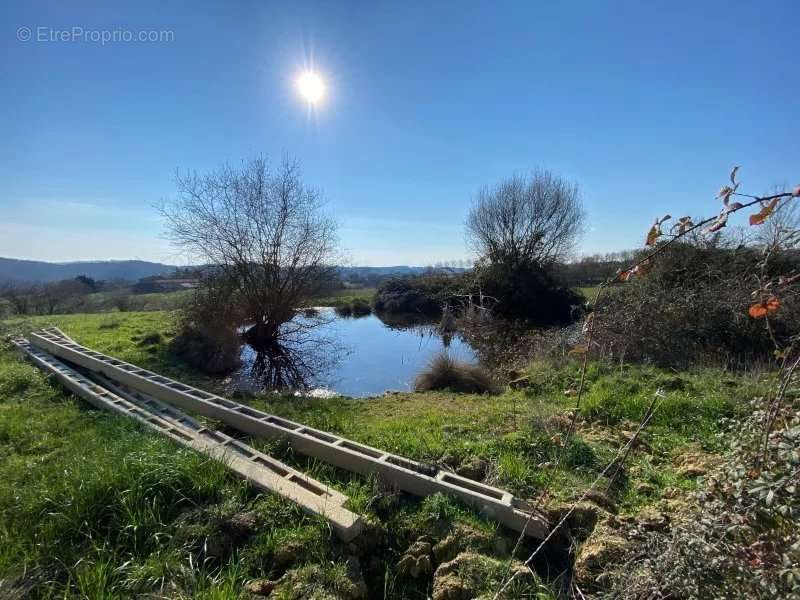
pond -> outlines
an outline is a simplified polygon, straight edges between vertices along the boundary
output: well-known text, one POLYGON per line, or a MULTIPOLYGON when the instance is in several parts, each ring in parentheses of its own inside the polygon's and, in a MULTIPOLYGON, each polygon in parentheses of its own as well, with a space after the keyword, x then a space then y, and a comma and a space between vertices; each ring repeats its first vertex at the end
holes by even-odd
MULTIPOLYGON (((305 383, 313 395, 338 394, 355 397, 375 396, 389 390, 407 391, 413 388, 414 378, 434 357, 445 349, 452 358, 467 362, 477 362, 474 350, 456 334, 443 337, 435 323, 384 322, 374 314, 358 318, 337 316, 333 309, 321 308, 319 312, 323 322, 311 331, 304 345, 308 348, 319 342, 316 352, 320 355, 307 360, 313 367, 306 369, 305 383)), ((240 389, 263 389, 268 378, 264 378, 258 368, 258 354, 246 344, 242 349, 242 368, 233 377, 233 386, 240 389)), ((301 348, 297 354, 304 358, 304 352, 301 348)))

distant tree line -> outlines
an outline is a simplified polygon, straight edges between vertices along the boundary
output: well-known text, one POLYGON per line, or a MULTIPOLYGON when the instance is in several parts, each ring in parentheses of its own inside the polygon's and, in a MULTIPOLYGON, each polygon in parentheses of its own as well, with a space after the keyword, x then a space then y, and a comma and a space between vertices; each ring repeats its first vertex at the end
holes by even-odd
POLYGON ((7 281, 0 284, 0 298, 5 304, 5 312, 18 315, 43 314, 55 314, 61 312, 73 312, 80 303, 81 298, 98 290, 99 284, 94 280, 85 276, 80 276, 75 278, 57 282, 40 284, 28 284, 15 281, 7 281), (66 311, 67 307, 73 310, 66 311))
POLYGON ((598 285, 619 271, 632 261, 636 253, 635 249, 622 251, 605 253, 583 257, 575 261, 554 263, 552 270, 554 275, 563 285, 571 287, 598 285))

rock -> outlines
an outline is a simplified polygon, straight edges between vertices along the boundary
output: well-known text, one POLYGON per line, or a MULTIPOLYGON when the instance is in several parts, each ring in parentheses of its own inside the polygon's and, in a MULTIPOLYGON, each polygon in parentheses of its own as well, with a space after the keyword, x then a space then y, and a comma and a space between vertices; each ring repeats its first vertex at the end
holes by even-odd
POLYGON ((280 584, 280 580, 273 581, 264 579, 257 579, 249 582, 245 585, 245 590, 252 595, 259 596, 269 596, 276 587, 280 584))
POLYGON ((492 541, 491 536, 479 530, 463 525, 457 525, 449 535, 438 543, 433 546, 432 551, 436 563, 439 564, 453 560, 459 553, 469 549, 473 549, 483 548, 489 546, 492 541))
POLYGON ((406 554, 410 555, 414 557, 419 557, 424 555, 429 556, 432 550, 432 546, 430 542, 426 540, 418 539, 406 550, 406 554))
POLYGON ((405 576, 411 574, 412 570, 416 567, 417 557, 412 556, 406 554, 401 557, 396 566, 397 572, 401 575, 405 576))
POLYGON ((603 522, 597 526, 590 537, 583 542, 577 554, 573 567, 573 571, 575 580, 583 591, 595 591, 602 586, 602 576, 605 571, 606 566, 618 562, 628 546, 629 542, 616 531, 603 522))
POLYGON ((670 519, 669 516, 653 508, 645 508, 637 516, 637 522, 644 530, 653 531, 663 531, 669 528, 670 519))
POLYGON ((337 578, 334 584, 319 565, 306 565, 287 572, 274 589, 275 595, 284 598, 315 600, 363 600, 367 597, 368 591, 360 569, 360 564, 357 558, 349 557, 345 564, 347 576, 343 578, 337 578))
POLYGON ((415 579, 421 576, 429 575, 433 569, 431 558, 432 552, 432 544, 426 539, 418 539, 409 547, 401 558, 397 565, 398 573, 405 576, 409 576, 415 579))
POLYGON ((636 434, 636 428, 632 428, 632 430, 623 430, 619 432, 619 439, 627 444, 633 440, 633 442, 631 447, 635 449, 637 448, 649 453, 652 451, 651 447, 648 442, 644 438, 644 432, 640 432, 634 441, 634 437, 636 434))
POLYGON ((479 458, 473 458, 469 461, 461 465, 456 471, 457 474, 464 477, 478 481, 482 481, 486 475, 488 467, 488 463, 486 460, 479 458))
MULTIPOLYGON (((452 560, 440 565, 434 573, 432 600, 469 600, 477 597, 483 592, 489 591, 491 574, 507 568, 507 563, 477 553, 465 552, 458 555, 452 560)), ((516 579, 524 581, 530 576, 530 571, 526 569, 516 579)), ((522 568, 521 564, 517 563, 516 569, 522 568)))
POLYGON ((705 476, 714 465, 715 459, 709 455, 705 454, 697 447, 697 450, 689 450, 677 456, 673 462, 677 469, 678 474, 684 477, 691 478, 695 478, 701 476, 705 476))
POLYGON ((246 511, 235 514, 223 523, 223 527, 232 535, 235 540, 242 540, 248 537, 254 533, 258 525, 258 515, 253 511, 246 511))
POLYGON ((609 496, 602 492, 597 490, 592 490, 586 494, 585 499, 594 503, 612 514, 616 514, 618 511, 616 504, 614 502, 609 496))
POLYGON ((707 471, 705 467, 701 465, 693 464, 686 464, 688 465, 681 466, 678 470, 678 474, 684 477, 690 478, 694 478, 706 475, 707 471))
POLYGON ((297 561, 298 557, 303 551, 303 545, 298 542, 287 542, 276 549, 274 555, 275 568, 280 571, 286 569, 291 566, 297 561))
POLYGON ((461 543, 458 537, 453 535, 451 535, 433 546, 433 554, 436 561, 440 564, 453 559, 459 553, 461 543))
POLYGON ((430 556, 421 556, 417 558, 416 564, 411 570, 411 576, 415 578, 428 575, 433 572, 433 567, 432 562, 430 556))

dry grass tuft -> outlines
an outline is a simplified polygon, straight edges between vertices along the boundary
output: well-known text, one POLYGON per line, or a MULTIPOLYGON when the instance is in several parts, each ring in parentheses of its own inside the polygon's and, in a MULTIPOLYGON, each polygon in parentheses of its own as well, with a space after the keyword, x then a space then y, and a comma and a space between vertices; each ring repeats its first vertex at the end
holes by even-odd
POLYGON ((414 383, 414 389, 418 392, 448 389, 452 391, 467 393, 485 393, 496 394, 501 391, 485 369, 479 366, 454 360, 445 353, 441 353, 432 360, 424 371, 417 376, 414 383))

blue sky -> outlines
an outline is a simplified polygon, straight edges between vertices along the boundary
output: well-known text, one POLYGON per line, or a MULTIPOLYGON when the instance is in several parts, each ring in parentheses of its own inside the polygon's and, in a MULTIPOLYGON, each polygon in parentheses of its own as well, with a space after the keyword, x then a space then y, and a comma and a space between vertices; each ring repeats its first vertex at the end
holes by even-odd
POLYGON ((781 2, 289 2, 14 2, 0 7, 0 82, 0 256, 50 260, 132 258, 179 262, 184 259, 165 243, 153 204, 173 194, 175 168, 204 170, 262 153, 278 159, 286 152, 301 160, 307 182, 323 190, 329 211, 342 223, 341 238, 354 265, 422 264, 467 257, 462 224, 477 189, 516 172, 547 167, 579 184, 590 222, 581 253, 638 247, 653 217, 662 213, 708 215, 717 211, 716 193, 733 164, 741 164, 742 190, 757 193, 800 182, 797 36, 800 2, 781 2), (75 27, 92 31, 170 31, 173 39, 159 42, 92 41, 90 32, 70 42, 51 38, 75 27), (327 98, 311 116, 296 92, 293 79, 310 62, 327 82, 327 98), (33 39, 20 41, 20 27, 29 27, 33 39))

